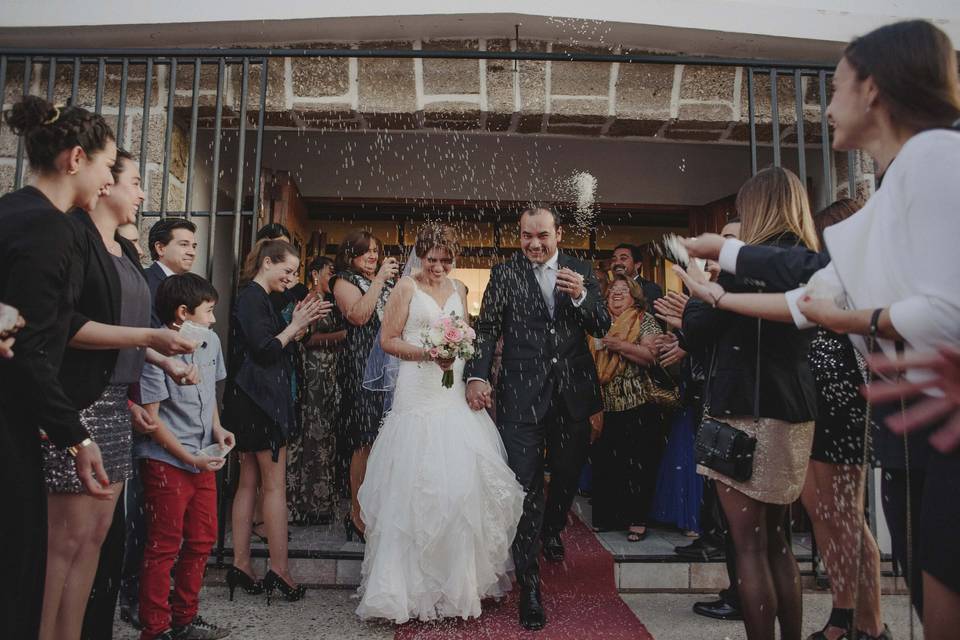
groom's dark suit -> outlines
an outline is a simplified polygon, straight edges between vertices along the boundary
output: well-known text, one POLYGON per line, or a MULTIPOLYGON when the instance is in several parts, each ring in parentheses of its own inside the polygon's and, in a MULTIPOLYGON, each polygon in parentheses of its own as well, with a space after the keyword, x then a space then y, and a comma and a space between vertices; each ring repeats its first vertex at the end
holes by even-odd
POLYGON ((496 393, 498 426, 511 466, 527 493, 512 552, 520 581, 537 575, 541 535, 557 535, 563 528, 586 456, 590 434, 589 417, 602 409, 596 368, 587 345, 588 335, 600 337, 607 333, 611 322, 598 284, 588 264, 560 252, 556 268, 568 268, 583 276, 586 296, 577 307, 567 294, 555 292, 552 318, 531 264, 523 253, 493 268, 477 325, 478 348, 476 357, 466 363, 465 377, 489 380, 497 341, 503 337, 502 364, 496 393), (544 455, 545 449, 551 475, 549 500, 544 501, 544 455))

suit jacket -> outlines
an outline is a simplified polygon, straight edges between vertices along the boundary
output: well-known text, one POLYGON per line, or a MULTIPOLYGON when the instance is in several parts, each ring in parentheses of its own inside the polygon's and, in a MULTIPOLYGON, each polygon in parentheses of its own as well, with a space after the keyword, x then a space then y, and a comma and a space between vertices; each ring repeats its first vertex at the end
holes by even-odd
POLYGON ((656 313, 653 304, 656 299, 663 297, 663 291, 661 287, 654 282, 645 279, 639 275, 635 277, 635 281, 640 285, 646 301, 647 309, 650 313, 656 313))
POLYGON ((144 270, 144 274, 150 291, 151 299, 151 327, 155 328, 159 328, 163 326, 157 314, 155 304, 157 290, 160 284, 168 277, 158 262, 155 262, 144 270))
MULTIPOLYGON (((121 302, 122 296, 120 279, 113 260, 91 218, 84 210, 76 209, 69 215, 84 231, 86 237, 83 284, 80 296, 75 305, 70 328, 71 338, 88 320, 119 326, 121 319, 121 302)), ((68 347, 65 353, 59 376, 67 392, 77 409, 84 409, 98 399, 111 378, 118 354, 118 350, 87 350, 68 347)), ((130 241, 115 234, 115 239, 120 243, 124 256, 139 268, 138 254, 130 241)))
MULTIPOLYGON (((716 361, 708 383, 710 414, 722 420, 730 416, 753 416, 755 382, 760 377, 760 416, 792 422, 801 422, 815 419, 817 402, 813 378, 807 358, 813 330, 800 331, 791 324, 765 321, 760 324, 760 368, 757 372, 757 340, 758 320, 718 309, 698 300, 691 300, 683 313, 683 333, 689 348, 709 354, 716 353, 716 361)), ((730 274, 723 273, 718 282, 730 292, 768 291, 763 287, 738 284, 730 274)), ((797 239, 791 234, 769 241, 767 247, 797 247, 797 239)))
POLYGON ((530 261, 521 253, 492 269, 477 325, 478 343, 477 355, 466 363, 465 376, 489 380, 497 342, 503 338, 501 369, 497 383, 497 418, 504 422, 535 423, 543 419, 556 395, 562 396, 571 419, 585 419, 602 408, 596 368, 587 343, 588 336, 602 337, 608 332, 611 322, 599 285, 589 264, 560 252, 557 269, 567 267, 583 276, 587 293, 583 303, 577 308, 567 294, 556 293, 554 317, 550 316, 530 261))
POLYGON ((38 426, 42 426, 53 443, 60 447, 73 446, 89 435, 80 422, 78 412, 65 390, 58 374, 69 337, 74 304, 81 291, 86 239, 83 229, 53 205, 39 190, 28 186, 0 198, 0 300, 17 308, 26 320, 26 326, 16 335, 15 358, 0 360, 0 411, 4 428, 0 441, 7 445, 7 436, 36 446, 38 426))

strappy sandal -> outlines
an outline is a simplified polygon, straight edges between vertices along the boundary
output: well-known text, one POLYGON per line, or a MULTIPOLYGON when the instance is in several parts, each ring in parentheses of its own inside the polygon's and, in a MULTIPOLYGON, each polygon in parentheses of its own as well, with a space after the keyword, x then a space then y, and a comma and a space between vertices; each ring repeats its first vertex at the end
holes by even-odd
POLYGON ((833 608, 828 619, 827 623, 823 629, 809 636, 806 640, 830 640, 825 631, 831 627, 843 629, 843 634, 839 636, 834 640, 851 640, 848 631, 852 626, 853 620, 853 609, 833 608))

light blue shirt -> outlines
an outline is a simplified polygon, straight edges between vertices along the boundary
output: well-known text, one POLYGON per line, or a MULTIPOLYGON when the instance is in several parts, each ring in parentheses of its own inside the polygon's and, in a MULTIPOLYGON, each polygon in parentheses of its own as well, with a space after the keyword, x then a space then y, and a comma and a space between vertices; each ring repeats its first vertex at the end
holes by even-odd
MULTIPOLYGON (((200 382, 196 385, 180 385, 157 366, 148 363, 144 365, 140 381, 141 403, 146 404, 159 402, 159 417, 174 436, 187 450, 194 453, 214 443, 213 434, 214 412, 216 405, 216 383, 226 378, 226 370, 218 336, 211 329, 206 340, 193 354, 173 356, 188 364, 196 364, 200 374, 200 382)), ((147 436, 135 434, 134 457, 158 460, 189 472, 199 472, 198 468, 181 461, 159 444, 147 436)))

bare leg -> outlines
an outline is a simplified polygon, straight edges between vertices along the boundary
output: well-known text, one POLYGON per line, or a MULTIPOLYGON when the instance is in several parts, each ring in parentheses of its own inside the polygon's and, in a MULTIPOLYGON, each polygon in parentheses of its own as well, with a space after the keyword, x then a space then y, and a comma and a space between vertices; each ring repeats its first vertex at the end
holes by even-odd
POLYGON ((111 485, 113 496, 108 500, 101 500, 82 494, 65 494, 53 493, 48 495, 48 556, 44 602, 40 634, 41 640, 77 640, 80 636, 86 606, 98 564, 101 546, 111 525, 116 504, 122 488, 122 482, 111 485))
POLYGON ((737 588, 741 601, 745 627, 748 640, 775 640, 775 623, 778 607, 777 596, 768 558, 767 506, 722 483, 718 483, 717 488, 721 504, 729 522, 730 533, 736 550, 738 581, 737 588))
POLYGON ((359 489, 362 484, 365 477, 367 462, 370 451, 370 446, 362 446, 355 450, 351 459, 350 472, 351 496, 351 517, 357 529, 362 533, 366 530, 361 517, 358 496, 359 489))
POLYGON ((250 554, 250 542, 253 513, 260 476, 259 467, 256 454, 244 452, 240 454, 240 476, 238 486, 233 502, 231 519, 234 554, 233 565, 238 569, 253 577, 250 554))
MULTIPOLYGON (((839 465, 811 460, 801 498, 804 506, 811 518, 815 535, 830 577, 834 608, 850 609, 854 607, 854 590, 859 588, 856 627, 872 635, 878 635, 883 629, 880 608, 880 552, 863 515, 863 491, 860 468, 854 465, 839 465), (863 557, 859 559, 861 534, 863 538, 863 557), (861 569, 859 579, 854 575, 859 564, 861 569)), ((826 636, 832 640, 841 637, 846 630, 831 626, 826 629, 826 636)))
POLYGON ((923 571, 924 597, 923 617, 924 637, 928 640, 947 640, 956 638, 957 631, 960 627, 960 593, 951 590, 936 578, 928 573, 923 571))
POLYGON ((291 585, 296 584, 290 576, 288 566, 288 518, 286 498, 286 447, 279 449, 279 456, 277 462, 272 461, 272 451, 261 451, 256 453, 256 458, 259 465, 263 498, 263 512, 267 535, 271 569, 291 585))

